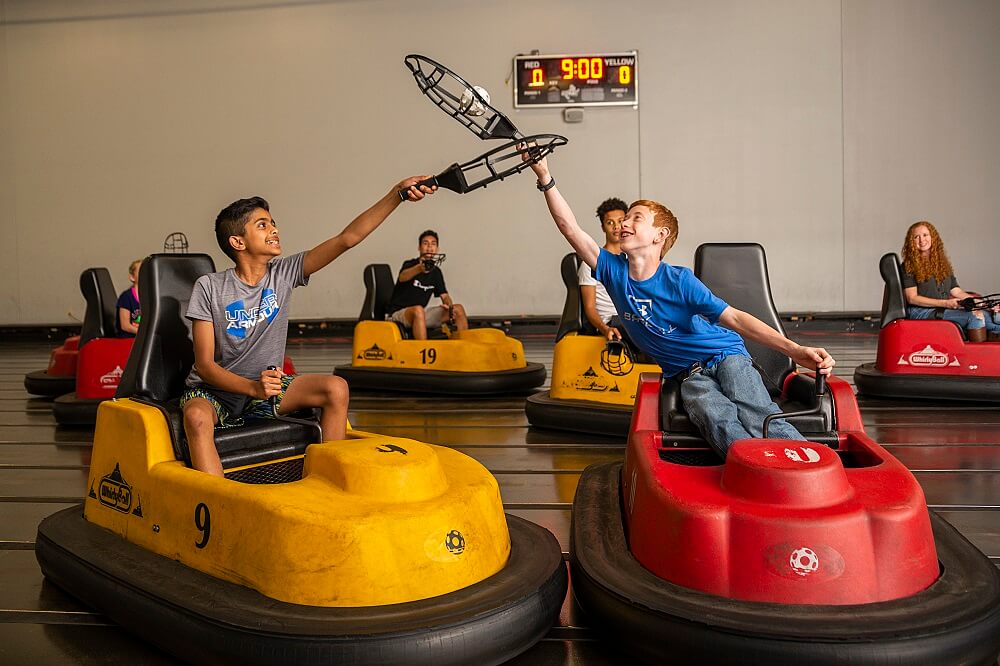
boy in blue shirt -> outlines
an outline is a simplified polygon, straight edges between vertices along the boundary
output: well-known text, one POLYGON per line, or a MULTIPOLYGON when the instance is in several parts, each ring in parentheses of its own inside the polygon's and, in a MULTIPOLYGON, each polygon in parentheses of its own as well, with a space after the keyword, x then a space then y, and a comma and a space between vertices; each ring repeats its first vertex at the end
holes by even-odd
MULTIPOLYGON (((689 373, 680 390, 688 415, 711 446, 725 458, 731 444, 738 439, 761 437, 764 416, 780 411, 770 397, 740 335, 785 353, 798 364, 828 374, 836 362, 824 349, 798 345, 752 315, 732 307, 713 294, 689 269, 665 264, 661 260, 677 238, 678 222, 672 213, 656 201, 638 200, 630 206, 621 226, 619 256, 604 250, 579 226, 569 206, 556 187, 545 159, 531 166, 537 177, 537 188, 544 193, 549 210, 561 233, 608 291, 632 340, 658 363, 666 375, 689 373)), ((784 420, 774 420, 768 433, 776 438, 803 440, 802 434, 784 420)))

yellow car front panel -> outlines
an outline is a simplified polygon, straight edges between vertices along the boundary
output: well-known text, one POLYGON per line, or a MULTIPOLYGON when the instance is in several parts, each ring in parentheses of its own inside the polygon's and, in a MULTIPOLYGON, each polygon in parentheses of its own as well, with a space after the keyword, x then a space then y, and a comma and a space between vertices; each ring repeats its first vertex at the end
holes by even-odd
POLYGON ((164 415, 155 408, 125 399, 100 405, 85 510, 85 518, 142 547, 219 578, 251 587, 276 600, 316 606, 368 606, 407 602, 451 592, 487 578, 505 566, 511 549, 497 482, 478 462, 453 450, 409 440, 350 431, 347 440, 311 445, 306 452, 302 480, 272 485, 245 484, 200 473, 175 460, 164 415))
POLYGON ((352 365, 356 367, 367 367, 442 371, 493 372, 523 368, 526 364, 522 343, 507 336, 500 330, 489 328, 480 328, 454 332, 450 338, 439 340, 403 340, 397 326, 393 322, 360 321, 354 330, 352 365))
POLYGON ((550 395, 553 399, 580 400, 616 405, 633 406, 640 372, 660 372, 659 366, 635 363, 626 357, 610 357, 605 352, 606 340, 598 336, 579 335, 572 333, 563 337, 554 347, 553 366, 550 395))

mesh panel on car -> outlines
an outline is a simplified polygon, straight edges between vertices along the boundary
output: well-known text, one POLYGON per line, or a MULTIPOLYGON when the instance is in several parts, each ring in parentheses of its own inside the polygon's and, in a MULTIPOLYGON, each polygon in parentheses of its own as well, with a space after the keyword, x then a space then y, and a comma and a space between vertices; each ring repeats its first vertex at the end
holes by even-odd
POLYGON ((227 479, 249 484, 277 484, 288 483, 301 480, 304 466, 304 458, 300 457, 279 462, 269 463, 225 473, 227 479))

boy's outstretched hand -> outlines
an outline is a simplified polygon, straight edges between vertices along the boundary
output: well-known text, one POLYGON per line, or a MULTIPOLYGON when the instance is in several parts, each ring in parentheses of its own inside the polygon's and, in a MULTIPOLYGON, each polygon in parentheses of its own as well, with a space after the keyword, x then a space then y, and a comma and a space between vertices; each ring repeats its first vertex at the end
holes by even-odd
MULTIPOLYGON (((549 179, 549 172, 547 164, 547 157, 540 160, 530 165, 531 170, 535 173, 538 182, 546 183, 549 179)), ((529 145, 525 143, 519 143, 516 148, 521 151, 521 157, 523 162, 530 162, 532 158, 529 145)))
POLYGON ((790 356, 798 365, 819 371, 823 374, 830 375, 835 364, 833 357, 824 348, 808 347, 799 345, 790 356))
POLYGON ((421 175, 419 176, 412 176, 401 181, 394 189, 398 191, 406 192, 409 201, 418 201, 422 199, 427 195, 432 194, 439 188, 435 185, 430 186, 424 185, 417 186, 419 182, 433 178, 429 175, 421 175))

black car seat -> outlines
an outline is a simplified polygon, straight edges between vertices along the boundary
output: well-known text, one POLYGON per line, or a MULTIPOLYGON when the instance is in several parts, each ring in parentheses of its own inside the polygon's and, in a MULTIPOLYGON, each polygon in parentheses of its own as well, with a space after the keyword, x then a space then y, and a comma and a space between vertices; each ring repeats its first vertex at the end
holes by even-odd
MULTIPOLYGON (((772 299, 764 249, 757 243, 713 243, 700 245, 695 254, 695 274, 713 293, 733 307, 748 312, 784 335, 784 330, 772 299)), ((787 356, 753 341, 744 342, 769 392, 781 410, 786 412, 806 410, 816 404, 814 378, 795 374, 784 392, 785 378, 795 370, 795 363, 787 356)), ((664 432, 664 443, 676 446, 690 446, 696 442, 700 446, 703 441, 683 408, 680 397, 680 383, 676 378, 664 377, 661 390, 661 427, 664 432)), ((828 392, 823 397, 822 412, 809 416, 793 417, 788 420, 808 439, 832 446, 838 444, 832 395, 828 392)))
POLYGON ((116 337, 117 331, 115 323, 117 313, 116 311, 117 295, 108 269, 103 267, 87 268, 81 273, 79 281, 81 292, 85 299, 86 307, 80 337, 79 348, 92 340, 98 338, 116 337))
MULTIPOLYGON (((385 321, 395 282, 390 266, 386 264, 369 264, 364 269, 363 276, 365 288, 365 296, 359 320, 385 321)), ((404 339, 411 337, 409 329, 395 321, 404 339)))
POLYGON ((580 260, 576 254, 572 252, 564 256, 560 266, 561 276, 567 291, 563 309, 556 337, 556 343, 567 334, 582 330, 584 317, 578 275, 580 260))

